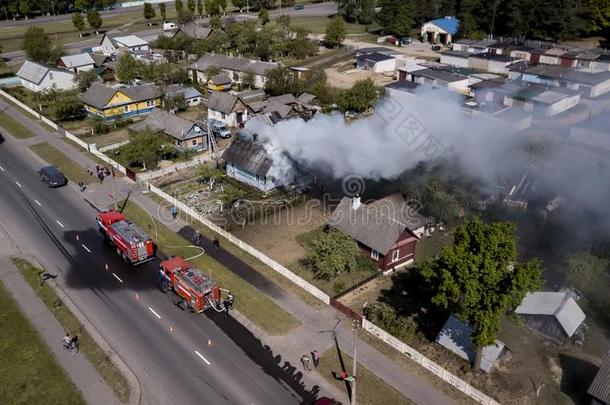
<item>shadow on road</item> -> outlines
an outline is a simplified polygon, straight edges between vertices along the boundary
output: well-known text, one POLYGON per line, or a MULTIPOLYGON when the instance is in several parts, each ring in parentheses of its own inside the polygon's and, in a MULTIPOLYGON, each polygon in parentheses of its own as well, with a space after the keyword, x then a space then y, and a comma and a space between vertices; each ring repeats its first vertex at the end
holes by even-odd
POLYGON ((302 381, 303 373, 297 370, 296 366, 287 361, 282 361, 282 355, 275 355, 270 348, 257 338, 246 328, 236 320, 230 316, 215 312, 208 315, 211 320, 226 333, 228 337, 232 339, 236 345, 240 347, 248 357, 261 366, 264 372, 280 383, 291 388, 298 397, 302 404, 312 405, 318 397, 320 389, 319 385, 314 385, 311 389, 307 389, 304 382, 302 381))

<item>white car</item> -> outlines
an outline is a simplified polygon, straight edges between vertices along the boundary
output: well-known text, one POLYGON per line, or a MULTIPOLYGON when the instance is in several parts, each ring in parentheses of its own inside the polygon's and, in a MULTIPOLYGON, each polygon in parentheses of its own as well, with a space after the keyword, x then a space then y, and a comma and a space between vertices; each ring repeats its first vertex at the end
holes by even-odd
POLYGON ((163 31, 168 32, 166 31, 171 31, 177 28, 178 27, 177 24, 176 24, 172 22, 164 22, 163 25, 163 31))

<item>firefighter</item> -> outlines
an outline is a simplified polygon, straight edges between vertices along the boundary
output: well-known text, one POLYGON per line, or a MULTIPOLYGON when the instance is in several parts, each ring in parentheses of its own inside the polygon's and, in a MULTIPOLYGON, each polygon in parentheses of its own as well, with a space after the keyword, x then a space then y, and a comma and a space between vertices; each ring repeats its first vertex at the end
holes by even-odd
POLYGON ((175 205, 174 204, 171 208, 171 214, 173 219, 176 219, 177 217, 177 209, 175 205))
POLYGON ((225 311, 225 315, 227 316, 229 315, 229 311, 233 309, 233 306, 234 298, 231 292, 229 291, 226 298, 223 302, 224 307, 225 311))
POLYGON ((214 237, 213 241, 213 245, 218 249, 220 248, 220 242, 218 238, 216 237, 214 237))

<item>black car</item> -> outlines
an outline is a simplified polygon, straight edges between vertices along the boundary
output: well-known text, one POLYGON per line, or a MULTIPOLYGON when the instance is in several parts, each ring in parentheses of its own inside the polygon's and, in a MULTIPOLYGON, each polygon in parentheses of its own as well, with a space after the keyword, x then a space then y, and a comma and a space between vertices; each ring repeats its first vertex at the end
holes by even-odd
POLYGON ((68 180, 60 170, 55 166, 48 166, 40 169, 39 172, 40 180, 46 183, 50 187, 59 187, 67 184, 68 180))

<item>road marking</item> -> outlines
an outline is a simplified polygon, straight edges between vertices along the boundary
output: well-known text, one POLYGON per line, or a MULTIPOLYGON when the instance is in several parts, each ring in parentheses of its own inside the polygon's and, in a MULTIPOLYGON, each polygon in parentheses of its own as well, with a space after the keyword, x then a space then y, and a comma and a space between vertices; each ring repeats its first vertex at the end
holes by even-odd
POLYGON ((199 357, 208 365, 212 364, 200 353, 198 352, 200 351, 195 350, 195 354, 199 357))
POLYGON ((91 251, 86 245, 82 244, 80 245, 89 253, 91 253, 91 251))
POLYGON ((0 165, 0 170, 4 172, 6 170, 1 166, 0 165))
POLYGON ((22 185, 17 181, 15 181, 15 184, 20 188, 22 188, 22 185))
POLYGON ((56 220, 56 222, 60 227, 64 228, 64 225, 58 220, 56 220))
POLYGON ((35 203, 39 206, 42 206, 40 202, 39 201, 35 199, 35 201, 34 199, 35 203))
POLYGON ((149 311, 150 311, 159 319, 161 319, 161 317, 155 310, 150 307, 148 307, 149 311))
MULTIPOLYGON (((121 283, 123 283, 123 280, 118 276, 114 273, 112 273, 115 278, 121 283)), ((150 307, 149 308, 150 310, 150 307)), ((152 312, 152 309, 151 310, 152 312)), ((155 314, 156 316, 156 313, 155 314)))

